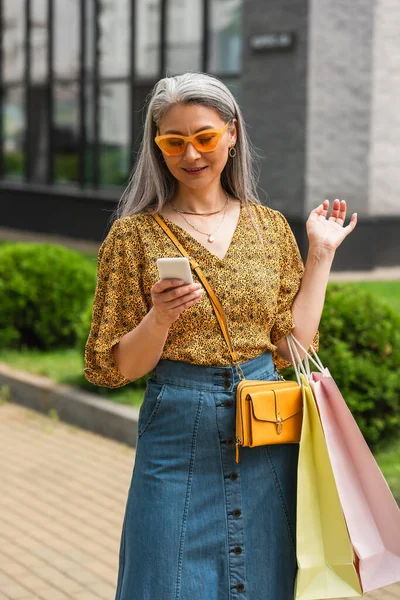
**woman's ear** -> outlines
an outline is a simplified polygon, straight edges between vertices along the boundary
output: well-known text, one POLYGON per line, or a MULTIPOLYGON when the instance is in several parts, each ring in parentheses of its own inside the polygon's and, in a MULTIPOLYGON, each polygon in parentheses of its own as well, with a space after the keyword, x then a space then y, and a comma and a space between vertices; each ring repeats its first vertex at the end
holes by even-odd
POLYGON ((230 137, 230 141, 231 145, 235 145, 237 140, 237 119, 235 118, 233 119, 232 120, 232 127, 229 132, 230 137))

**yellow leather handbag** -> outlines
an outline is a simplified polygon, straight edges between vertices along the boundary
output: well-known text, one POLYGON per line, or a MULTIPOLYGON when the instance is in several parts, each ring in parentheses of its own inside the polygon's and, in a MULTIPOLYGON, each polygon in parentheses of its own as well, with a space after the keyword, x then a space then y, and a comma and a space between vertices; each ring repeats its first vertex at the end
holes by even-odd
POLYGON ((235 367, 241 380, 237 386, 236 397, 236 463, 240 462, 239 455, 239 446, 245 446, 252 447, 271 444, 300 443, 303 409, 303 399, 301 386, 298 382, 281 380, 275 381, 246 380, 235 352, 230 338, 226 316, 220 303, 198 264, 186 251, 171 231, 163 219, 157 214, 151 214, 183 255, 188 258, 191 265, 208 294, 235 367))

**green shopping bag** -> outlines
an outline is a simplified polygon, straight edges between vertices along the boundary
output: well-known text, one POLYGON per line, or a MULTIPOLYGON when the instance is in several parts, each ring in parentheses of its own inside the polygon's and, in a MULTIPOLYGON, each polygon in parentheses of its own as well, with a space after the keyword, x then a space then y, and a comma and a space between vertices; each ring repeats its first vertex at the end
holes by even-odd
POLYGON ((298 571, 296 581, 295 600, 319 600, 333 598, 362 596, 362 591, 354 562, 355 558, 345 522, 318 412, 311 389, 305 377, 301 374, 303 394, 303 421, 299 455, 297 503, 297 551, 298 571))

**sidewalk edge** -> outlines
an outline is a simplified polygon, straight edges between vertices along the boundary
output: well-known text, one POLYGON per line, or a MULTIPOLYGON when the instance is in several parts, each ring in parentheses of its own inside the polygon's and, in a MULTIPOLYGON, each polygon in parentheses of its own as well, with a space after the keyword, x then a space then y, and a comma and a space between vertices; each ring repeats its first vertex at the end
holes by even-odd
POLYGON ((8 365, 0 362, 0 387, 5 386, 9 389, 11 402, 27 407, 46 414, 52 409, 56 410, 60 420, 126 444, 135 448, 137 441, 137 429, 139 410, 135 407, 119 404, 73 387, 57 383, 45 377, 14 369, 8 365))

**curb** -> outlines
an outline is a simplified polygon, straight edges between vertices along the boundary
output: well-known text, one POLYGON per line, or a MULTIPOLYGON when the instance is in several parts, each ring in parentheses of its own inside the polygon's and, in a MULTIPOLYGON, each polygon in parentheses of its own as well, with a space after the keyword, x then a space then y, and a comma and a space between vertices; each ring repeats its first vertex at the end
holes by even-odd
POLYGON ((121 405, 73 387, 57 383, 47 378, 11 368, 6 363, 0 363, 0 386, 8 387, 11 402, 27 407, 46 414, 52 409, 56 410, 60 420, 134 447, 136 446, 139 409, 129 406, 121 405))

